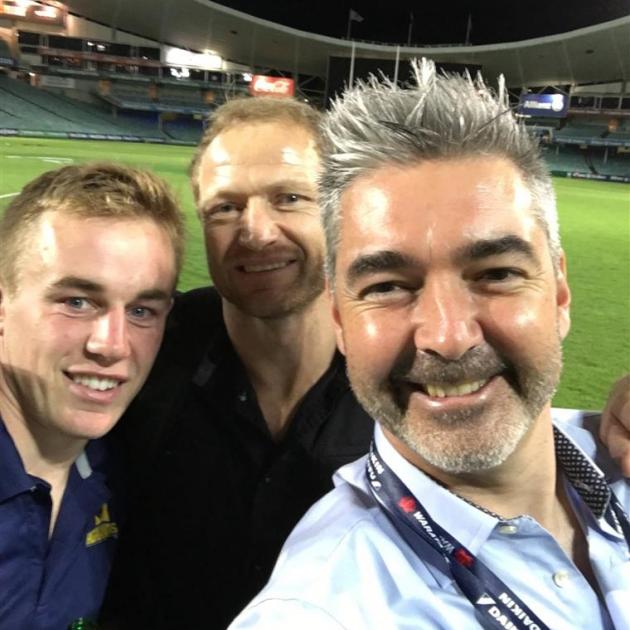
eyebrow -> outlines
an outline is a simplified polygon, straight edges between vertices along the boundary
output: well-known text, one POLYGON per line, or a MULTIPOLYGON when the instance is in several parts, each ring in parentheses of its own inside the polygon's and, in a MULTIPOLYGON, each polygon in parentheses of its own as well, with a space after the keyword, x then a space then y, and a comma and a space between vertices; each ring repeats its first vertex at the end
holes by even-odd
POLYGON ((478 240, 459 249, 454 256, 457 262, 475 261, 494 256, 510 253, 522 254, 532 262, 537 262, 538 259, 531 244, 517 235, 509 234, 498 238, 478 240))
MULTIPOLYGON (((316 185, 306 177, 292 177, 273 182, 264 186, 257 191, 257 194, 263 194, 276 193, 280 191, 292 191, 301 192, 307 189, 316 193, 316 185)), ((220 200, 225 200, 245 198, 251 196, 241 191, 230 188, 216 188, 211 195, 201 202, 199 208, 201 212, 209 209, 220 200)))
POLYGON ((83 291, 96 293, 105 291, 105 287, 98 283, 76 276, 65 276, 52 284, 50 288, 53 290, 56 289, 74 289, 83 291))
POLYGON ((274 183, 269 186, 269 191, 288 190, 296 188, 302 189, 307 188, 316 189, 314 182, 305 177, 293 177, 274 182, 274 183))
MULTIPOLYGON (((50 287, 50 291, 61 290, 75 290, 92 293, 105 293, 106 289, 104 285, 87 279, 75 276, 66 276, 53 283, 50 287)), ((172 294, 161 289, 154 288, 142 291, 135 296, 135 300, 168 301, 173 297, 172 294)))
POLYGON ((362 277, 375 273, 394 270, 417 265, 418 261, 414 258, 396 251, 388 250, 383 250, 372 253, 361 255, 352 262, 346 273, 347 283, 351 285, 362 277))
MULTIPOLYGON (((531 244, 520 237, 515 235, 506 235, 495 239, 481 239, 459 249, 455 254, 454 259, 459 263, 478 260, 508 253, 517 253, 523 255, 533 262, 539 262, 531 244)), ((379 272, 396 270, 420 265, 419 261, 414 257, 392 250, 383 250, 359 256, 353 261, 346 272, 347 283, 351 285, 362 277, 379 272)))

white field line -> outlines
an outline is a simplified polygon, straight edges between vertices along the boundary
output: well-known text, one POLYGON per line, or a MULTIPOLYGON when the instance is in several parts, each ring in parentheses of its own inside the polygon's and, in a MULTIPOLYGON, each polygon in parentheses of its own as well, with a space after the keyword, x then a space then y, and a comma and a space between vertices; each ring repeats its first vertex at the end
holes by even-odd
MULTIPOLYGON (((74 161, 72 158, 68 158, 48 156, 32 156, 10 155, 2 156, 8 159, 38 159, 43 161, 52 163, 57 164, 66 164, 71 163, 74 161)), ((15 196, 19 194, 19 192, 0 194, 0 199, 2 199, 15 196)))
POLYGON ((3 157, 5 157, 8 159, 36 159, 48 162, 59 164, 64 164, 71 163, 74 161, 72 158, 68 158, 51 156, 33 156, 11 155, 7 155, 3 157))

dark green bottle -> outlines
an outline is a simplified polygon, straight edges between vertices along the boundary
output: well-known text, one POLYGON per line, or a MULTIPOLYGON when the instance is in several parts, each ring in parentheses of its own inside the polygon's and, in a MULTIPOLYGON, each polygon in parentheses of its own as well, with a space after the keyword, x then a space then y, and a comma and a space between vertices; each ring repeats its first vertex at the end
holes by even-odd
POLYGON ((72 622, 68 627, 67 630, 98 630, 98 626, 97 623, 89 619, 81 617, 72 622))

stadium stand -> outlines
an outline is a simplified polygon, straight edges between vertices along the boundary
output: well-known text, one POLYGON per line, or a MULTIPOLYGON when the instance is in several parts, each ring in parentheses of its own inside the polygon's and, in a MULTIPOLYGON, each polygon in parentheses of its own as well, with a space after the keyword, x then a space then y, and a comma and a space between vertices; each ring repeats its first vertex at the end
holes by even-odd
MULTIPOLYGON (((263 84, 273 92, 274 80, 294 77, 297 96, 323 107, 331 93, 332 67, 344 70, 337 80, 346 81, 349 55, 313 39, 308 33, 287 34, 280 25, 256 25, 257 33, 268 43, 285 42, 278 50, 293 50, 293 42, 302 42, 299 55, 274 57, 276 47, 256 46, 257 66, 251 48, 225 48, 220 66, 195 65, 199 53, 208 43, 208 33, 173 27, 172 37, 182 49, 158 43, 149 29, 141 37, 120 30, 115 38, 103 22, 99 7, 71 1, 98 21, 77 17, 70 27, 38 31, 37 27, 15 24, 19 71, 24 81, 0 76, 0 132, 107 138, 195 144, 203 130, 202 118, 228 98, 256 91, 258 82, 251 83, 253 74, 262 74, 263 84), (285 66, 297 63, 311 67, 302 74, 285 66), (242 63, 244 49, 250 62, 242 63)), ((518 68, 511 67, 511 56, 503 54, 501 43, 478 56, 478 67, 489 77, 502 72, 513 81, 509 95, 515 107, 523 94, 543 95, 563 94, 569 107, 556 119, 542 112, 526 120, 532 131, 542 139, 550 165, 557 172, 628 177, 630 154, 630 91, 611 62, 623 55, 625 48, 610 44, 617 31, 622 38, 630 28, 630 21, 622 20, 583 31, 584 48, 596 47, 603 60, 595 66, 576 63, 567 77, 565 64, 556 65, 555 44, 542 37, 533 48, 526 41, 519 45, 518 68), (538 59, 545 50, 554 69, 541 68, 538 59), (533 79, 546 79, 536 85, 533 79)), ((353 77, 365 76, 366 71, 392 72, 394 48, 373 50, 365 46, 369 59, 357 58, 353 77)), ((465 67, 466 50, 446 47, 439 54, 452 70, 465 67)), ((235 21, 225 32, 225 41, 237 41, 236 35, 250 26, 250 16, 229 17, 235 21)), ((225 10, 218 6, 202 10, 191 0, 182 0, 189 15, 201 13, 221 16, 225 10)), ((0 38, 0 59, 11 51, 9 44, 0 38)), ((135 8, 122 21, 134 21, 135 8)), ((188 18, 188 27, 197 22, 188 18)))
POLYGON ((150 124, 123 117, 116 118, 99 107, 73 100, 29 85, 21 81, 0 75, 0 128, 34 132, 39 131, 62 134, 90 134, 110 136, 124 136, 147 140, 164 141, 164 137, 155 123, 150 124))
POLYGON ((553 146, 545 145, 543 149, 546 161, 553 172, 564 173, 587 173, 599 175, 607 175, 625 177, 630 177, 630 160, 626 157, 622 157, 612 154, 606 155, 604 148, 600 147, 572 145, 557 145, 553 146))
POLYGON ((168 137, 174 141, 183 143, 196 145, 199 141, 201 137, 203 129, 203 125, 201 120, 188 119, 188 120, 177 119, 163 123, 163 131, 168 137))
POLYGON ((569 123, 562 128, 557 130, 555 134, 556 139, 569 138, 574 138, 578 139, 602 137, 608 132, 608 128, 604 123, 594 124, 581 124, 569 123))
POLYGON ((145 111, 180 112, 206 114, 210 106, 204 101, 203 95, 199 88, 194 86, 187 88, 176 87, 165 84, 160 85, 117 81, 111 84, 110 92, 98 94, 104 101, 118 108, 145 111))

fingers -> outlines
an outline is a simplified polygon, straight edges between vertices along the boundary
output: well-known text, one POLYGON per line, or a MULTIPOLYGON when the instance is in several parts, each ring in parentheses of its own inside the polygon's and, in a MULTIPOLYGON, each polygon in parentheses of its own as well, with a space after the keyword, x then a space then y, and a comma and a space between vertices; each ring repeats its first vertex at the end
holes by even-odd
POLYGON ((600 428, 600 437, 609 450, 612 457, 616 460, 625 476, 630 477, 630 373, 618 381, 613 388, 602 416, 600 428))

